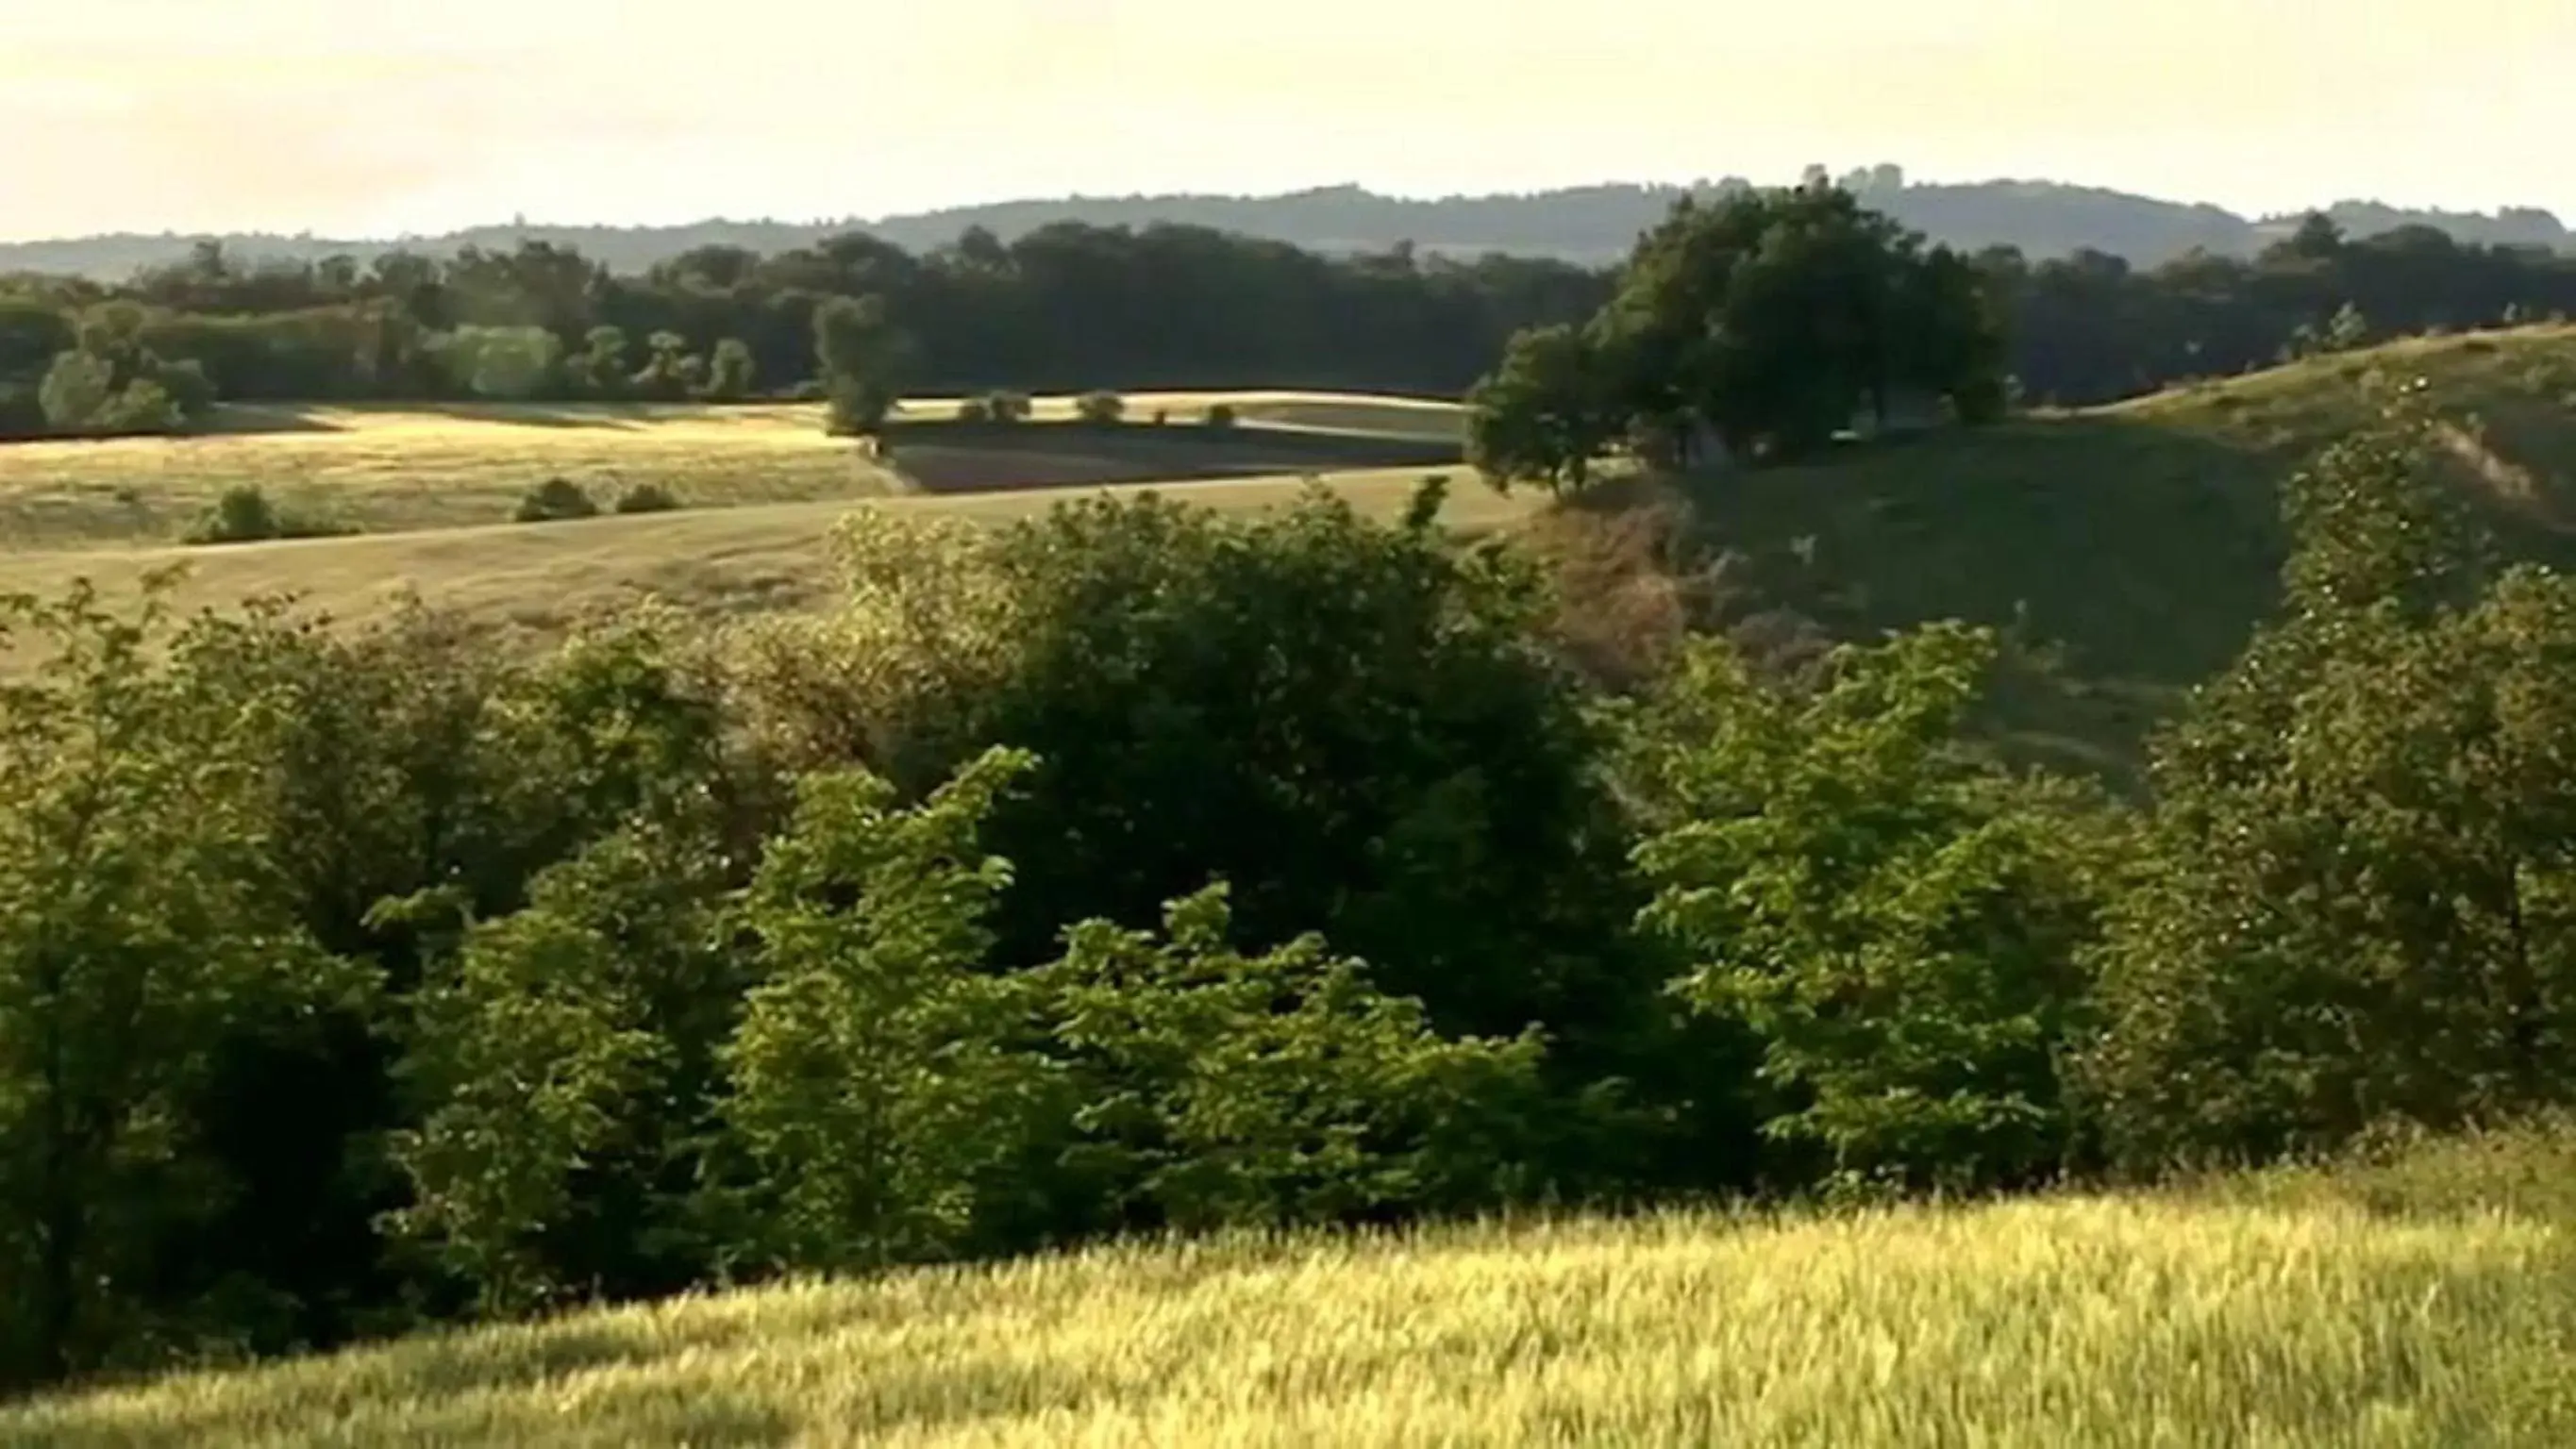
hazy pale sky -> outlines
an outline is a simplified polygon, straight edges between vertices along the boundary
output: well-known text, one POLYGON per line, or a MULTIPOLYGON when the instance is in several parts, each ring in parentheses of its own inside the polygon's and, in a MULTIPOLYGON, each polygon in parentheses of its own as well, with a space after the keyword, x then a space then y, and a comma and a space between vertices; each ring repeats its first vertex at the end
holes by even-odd
POLYGON ((2264 212, 2357 195, 2422 206, 2576 205, 2576 0, 1761 0, 824 0, 421 0, 0 0, 0 238, 122 230, 265 230, 377 236, 492 221, 669 222, 719 215, 807 220, 1068 192, 1269 191, 1350 181, 1402 194, 1528 189, 1599 180, 1790 179, 1809 161, 1840 169, 1892 160, 1921 180, 2044 176, 2264 212))

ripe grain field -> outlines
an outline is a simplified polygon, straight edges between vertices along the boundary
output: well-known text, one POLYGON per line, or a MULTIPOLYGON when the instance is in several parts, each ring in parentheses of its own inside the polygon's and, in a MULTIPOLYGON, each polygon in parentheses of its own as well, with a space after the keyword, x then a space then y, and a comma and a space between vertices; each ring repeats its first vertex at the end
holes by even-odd
MULTIPOLYGON (((227 607, 254 596, 294 593, 311 609, 353 623, 379 617, 411 595, 460 614, 468 624, 540 639, 557 637, 587 614, 652 596, 702 617, 726 617, 809 607, 830 595, 829 539, 833 524, 857 507, 934 511, 999 522, 1028 517, 1070 497, 1158 492, 1223 509, 1258 509, 1286 503, 1309 483, 1304 477, 1281 476, 1188 483, 866 499, 723 508, 527 525, 499 525, 210 547, 82 548, 0 554, 0 591, 54 596, 78 579, 90 579, 109 602, 132 598, 148 573, 182 569, 170 601, 183 610, 227 607)), ((1407 468, 1321 475, 1320 479, 1370 516, 1393 519, 1409 504, 1424 472, 1407 468)), ((1444 519, 1461 532, 1481 532, 1522 516, 1537 505, 1528 494, 1506 497, 1461 476, 1453 479, 1444 519)))
MULTIPOLYGON (((229 488, 257 485, 279 507, 368 535, 505 523, 522 494, 549 477, 566 477, 606 505, 625 488, 651 482, 690 508, 861 499, 901 491, 901 478, 867 461, 848 440, 826 437, 818 405, 417 404, 228 407, 219 412, 217 430, 200 436, 22 443, 0 447, 0 551, 173 543, 229 488)), ((1325 432, 1438 443, 1455 442, 1461 426, 1455 405, 1413 399, 1282 392, 1137 394, 1127 399, 1130 418, 1142 421, 1160 411, 1176 424, 1195 424, 1220 402, 1257 432, 1325 432)), ((956 414, 955 397, 908 401, 904 417, 928 420, 956 414)), ((1035 420, 1056 423, 1074 416, 1074 398, 1035 399, 1035 420)))
POLYGON ((1511 1444, 1813 1446, 2559 1445, 2576 1441, 2576 1134, 2561 1130, 2442 1143, 2374 1167, 2220 1180, 2191 1191, 1765 1218, 1688 1214, 1356 1238, 1237 1239, 1109 1250, 983 1269, 918 1271, 870 1284, 809 1284, 573 1316, 551 1324, 439 1336, 246 1372, 207 1374, 0 1412, 0 1443, 36 1445, 762 1445, 1511 1444))

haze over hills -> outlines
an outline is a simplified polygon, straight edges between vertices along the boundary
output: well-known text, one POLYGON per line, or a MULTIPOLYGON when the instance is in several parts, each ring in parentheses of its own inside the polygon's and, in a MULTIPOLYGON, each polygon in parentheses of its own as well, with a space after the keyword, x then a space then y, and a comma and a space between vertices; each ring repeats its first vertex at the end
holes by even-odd
MULTIPOLYGON (((1680 196, 1750 184, 1729 178, 1687 186, 1611 183, 1524 194, 1405 198, 1345 185, 1267 196, 1189 194, 1014 200, 878 218, 797 222, 710 220, 682 225, 630 227, 513 223, 401 240, 243 234, 122 234, 0 244, 0 271, 75 273, 109 279, 180 259, 197 243, 214 239, 242 258, 315 259, 340 252, 362 258, 399 246, 439 254, 468 246, 508 248, 527 238, 569 245, 619 270, 637 270, 697 247, 721 243, 772 253, 856 229, 915 250, 929 250, 979 226, 1008 241, 1050 223, 1073 221, 1097 225, 1193 224, 1272 239, 1323 252, 1378 251, 1408 240, 1424 252, 1451 255, 1499 252, 1611 263, 1680 196)), ((2052 181, 1911 184, 1891 165, 1844 176, 1867 201, 1935 240, 1968 249, 2010 245, 2037 259, 2093 249, 2149 266, 2199 250, 2245 256, 2293 229, 2297 216, 2253 218, 2220 208, 2052 181)), ((2576 236, 2549 210, 2514 206, 2490 213, 2409 210, 2371 201, 2343 200, 2323 209, 2350 235, 2365 236, 2415 225, 2437 228, 2458 240, 2576 250, 2576 236)))

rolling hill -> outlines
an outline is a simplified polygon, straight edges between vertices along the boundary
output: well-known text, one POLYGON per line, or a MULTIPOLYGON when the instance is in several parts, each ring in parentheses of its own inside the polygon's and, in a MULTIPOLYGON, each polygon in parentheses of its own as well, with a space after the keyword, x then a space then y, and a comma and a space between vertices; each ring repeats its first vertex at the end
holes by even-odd
POLYGON ((2433 1144, 2325 1170, 2275 1172, 2160 1193, 1814 1215, 1693 1214, 1428 1230, 1404 1236, 1249 1238, 1106 1249, 985 1268, 900 1273, 876 1282, 796 1285, 584 1314, 537 1325, 422 1337, 334 1356, 0 1408, 0 1444, 56 1446, 694 1445, 1581 1444, 1894 1445, 2563 1445, 2576 1439, 2576 1131, 2536 1129, 2433 1144))
MULTIPOLYGON (((1851 446, 1801 466, 1682 479, 1690 530, 1704 550, 1721 555, 1730 618, 1789 611, 1845 638, 1947 617, 1994 625, 2055 660, 2053 673, 2010 695, 2002 728, 2039 757, 2121 776, 2134 766, 2140 739, 2190 685, 2222 667, 2272 606, 2283 545, 2275 486, 2292 466, 2363 415, 2362 380, 2375 369, 2423 378, 2439 402, 2472 420, 2454 440, 2460 485, 2476 493, 2513 556, 2576 566, 2576 328, 2544 327, 2419 339, 2187 387, 2103 408, 2029 415, 1989 429, 1931 433, 1851 446)), ((778 424, 796 443, 707 463, 709 485, 743 506, 529 527, 487 526, 209 549, 83 547, 0 552, 0 589, 56 588, 83 574, 122 590, 149 568, 186 563, 185 601, 215 604, 256 592, 299 589, 338 616, 365 617, 411 587, 495 626, 553 635, 585 610, 652 592, 712 615, 806 606, 830 588, 823 541, 832 520, 865 500, 845 495, 760 505, 761 469, 804 448, 817 431, 778 424)), ((1320 471, 1382 516, 1393 515, 1427 471, 1452 473, 1451 521, 1478 530, 1510 525, 1539 506, 1527 493, 1501 499, 1460 469, 1341 462, 1188 485, 1190 497, 1224 506, 1263 506, 1291 495, 1303 472, 1320 471)), ((1343 445, 1455 448, 1456 410, 1427 402, 1307 394, 1230 394, 1255 434, 1276 441, 1308 428, 1343 445)), ((1089 486, 1118 476, 1083 454, 967 451, 976 488, 870 506, 958 508, 985 517, 1016 516, 1065 496, 1062 487, 1002 488, 1011 479, 1089 486)), ((1216 395, 1129 399, 1187 419, 1216 395)), ((225 440, 132 445, 175 459, 225 440)), ((1018 439, 1043 449, 1058 432, 1041 423, 1018 439)), ((934 420, 953 400, 922 400, 913 415, 934 420)), ((1197 428, 1173 428, 1189 450, 1207 446, 1197 428)), ((473 505, 486 520, 500 504, 497 491, 473 505)))

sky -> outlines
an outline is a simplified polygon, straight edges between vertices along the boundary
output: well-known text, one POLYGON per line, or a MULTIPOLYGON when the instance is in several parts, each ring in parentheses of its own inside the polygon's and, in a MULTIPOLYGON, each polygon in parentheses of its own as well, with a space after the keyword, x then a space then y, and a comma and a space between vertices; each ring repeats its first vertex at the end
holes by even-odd
POLYGON ((1606 181, 1792 180, 1805 165, 1899 164, 1917 181, 2045 177, 2268 213, 2349 197, 2477 210, 2531 204, 2576 213, 2576 0, 1946 0, 1254 0, 740 0, 458 0, 398 5, 379 0, 0 0, 0 239, 118 231, 307 231, 341 238, 425 234, 486 222, 669 223, 715 216, 837 220, 1020 197, 1179 191, 1259 193, 1350 182, 1405 196, 1520 190, 1606 181))

